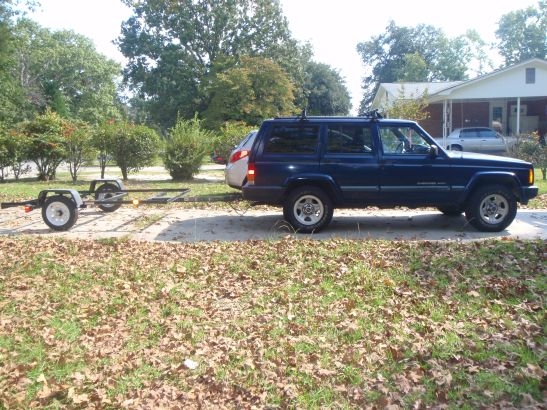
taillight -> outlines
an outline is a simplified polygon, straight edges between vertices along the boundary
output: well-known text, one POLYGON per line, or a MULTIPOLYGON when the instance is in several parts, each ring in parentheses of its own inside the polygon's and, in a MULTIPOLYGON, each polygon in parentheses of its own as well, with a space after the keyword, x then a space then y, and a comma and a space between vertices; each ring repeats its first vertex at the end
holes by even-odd
POLYGON ((255 178, 255 167, 254 163, 248 163, 247 176, 247 183, 250 184, 254 184, 255 178))
POLYGON ((534 175, 534 169, 532 168, 530 168, 529 171, 528 183, 531 185, 533 185, 535 176, 534 175))
POLYGON ((249 155, 249 151, 247 150, 243 150, 241 151, 236 151, 230 158, 229 162, 232 163, 236 162, 241 159, 246 157, 249 155))

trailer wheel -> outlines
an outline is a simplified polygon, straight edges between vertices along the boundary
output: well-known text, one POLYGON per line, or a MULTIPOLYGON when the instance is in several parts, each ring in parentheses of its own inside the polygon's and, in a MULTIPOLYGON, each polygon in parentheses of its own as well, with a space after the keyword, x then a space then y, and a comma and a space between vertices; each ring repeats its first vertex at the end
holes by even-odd
POLYGON ((58 231, 65 231, 70 229, 75 223, 78 217, 78 209, 73 200, 68 197, 60 195, 54 195, 56 196, 51 196, 46 199, 42 207, 42 217, 44 222, 52 229, 58 231))
MULTIPOLYGON (((95 193, 95 200, 102 200, 107 199, 113 197, 115 193, 119 192, 120 190, 116 185, 109 183, 105 183, 98 188, 95 193)), ((98 204, 98 206, 102 211, 107 212, 114 212, 123 204, 119 203, 112 203, 110 204, 98 204)))

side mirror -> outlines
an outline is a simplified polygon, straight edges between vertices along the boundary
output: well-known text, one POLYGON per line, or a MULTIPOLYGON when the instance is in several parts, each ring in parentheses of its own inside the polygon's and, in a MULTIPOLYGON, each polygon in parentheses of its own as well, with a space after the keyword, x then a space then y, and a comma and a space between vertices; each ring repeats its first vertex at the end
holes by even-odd
POLYGON ((438 147, 435 145, 431 145, 430 148, 429 152, 429 156, 432 158, 436 158, 439 154, 438 147))

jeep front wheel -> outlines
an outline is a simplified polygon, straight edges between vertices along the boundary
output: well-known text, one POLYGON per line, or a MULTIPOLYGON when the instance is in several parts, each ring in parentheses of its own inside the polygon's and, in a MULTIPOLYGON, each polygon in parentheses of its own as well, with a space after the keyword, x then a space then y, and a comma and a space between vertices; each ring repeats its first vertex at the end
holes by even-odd
POLYGON ((297 232, 304 233, 309 233, 318 232, 329 224, 333 215, 333 207, 332 202, 328 195, 321 189, 313 186, 306 186, 295 189, 291 192, 284 204, 283 212, 286 219, 297 232))
POLYGON ((501 185, 485 186, 477 190, 472 196, 465 211, 466 217, 470 224, 480 231, 491 232, 497 232, 501 231, 511 224, 516 215, 517 207, 516 199, 509 189, 501 185))

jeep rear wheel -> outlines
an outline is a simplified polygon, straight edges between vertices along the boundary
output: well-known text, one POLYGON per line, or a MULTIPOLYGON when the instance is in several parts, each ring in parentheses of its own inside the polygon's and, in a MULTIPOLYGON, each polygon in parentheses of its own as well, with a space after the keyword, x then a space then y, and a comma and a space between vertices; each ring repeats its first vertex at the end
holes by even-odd
POLYGON ((501 231, 511 224, 516 215, 517 207, 517 203, 513 194, 505 186, 498 185, 484 187, 479 189, 472 195, 465 212, 466 217, 470 224, 480 231, 491 232, 497 232, 501 231))
POLYGON ((296 231, 302 233, 309 233, 318 232, 329 224, 333 215, 333 209, 332 202, 328 195, 321 189, 313 186, 303 186, 292 191, 285 202, 283 210, 284 216, 296 231))

